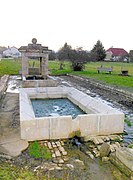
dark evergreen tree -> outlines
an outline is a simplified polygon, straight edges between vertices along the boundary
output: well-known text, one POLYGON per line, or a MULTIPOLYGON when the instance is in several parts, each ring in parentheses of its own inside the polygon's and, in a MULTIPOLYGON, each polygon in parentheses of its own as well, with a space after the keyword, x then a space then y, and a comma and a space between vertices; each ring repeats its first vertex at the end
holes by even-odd
POLYGON ((64 65, 64 61, 67 60, 69 60, 69 55, 71 50, 71 46, 66 43, 65 43, 63 47, 58 51, 57 56, 60 61, 60 70, 62 70, 64 65))
POLYGON ((49 55, 49 60, 54 60, 58 57, 56 57, 56 52, 52 50, 50 54, 49 55))
POLYGON ((63 47, 58 51, 57 55, 58 59, 62 61, 67 60, 69 60, 69 54, 72 48, 71 47, 71 46, 66 43, 65 43, 63 47))
POLYGON ((106 56, 106 52, 100 40, 98 40, 97 43, 96 43, 91 51, 91 55, 92 61, 103 61, 104 60, 106 56))
POLYGON ((133 61, 133 50, 130 50, 129 55, 129 59, 132 63, 133 61))

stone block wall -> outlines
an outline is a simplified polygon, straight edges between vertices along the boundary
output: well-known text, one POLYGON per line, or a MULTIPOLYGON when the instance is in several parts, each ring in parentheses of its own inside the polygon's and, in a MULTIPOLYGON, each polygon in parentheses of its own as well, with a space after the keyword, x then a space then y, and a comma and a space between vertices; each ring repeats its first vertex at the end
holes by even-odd
POLYGON ((79 91, 74 88, 62 87, 48 87, 44 88, 43 87, 39 88, 24 88, 20 89, 20 117, 21 137, 22 139, 31 140, 52 139, 69 138, 70 134, 76 131, 80 131, 82 137, 93 135, 107 135, 112 134, 123 133, 124 127, 124 114, 121 112, 83 93, 79 91), (43 99, 48 98, 67 98, 75 104, 83 109, 87 114, 82 115, 78 115, 75 119, 72 119, 72 116, 45 117, 36 118, 30 101, 31 97, 32 99, 41 98, 43 99))

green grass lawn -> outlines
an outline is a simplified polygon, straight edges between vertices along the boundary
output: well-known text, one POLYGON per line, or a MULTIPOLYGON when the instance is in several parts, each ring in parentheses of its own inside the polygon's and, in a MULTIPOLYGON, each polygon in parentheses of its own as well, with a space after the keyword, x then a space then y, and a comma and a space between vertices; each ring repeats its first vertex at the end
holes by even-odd
POLYGON ((7 74, 11 74, 9 75, 14 74, 18 74, 19 71, 21 67, 20 62, 20 60, 16 60, 6 59, 2 59, 0 62, 0 75, 7 74))
POLYGON ((53 75, 64 74, 68 73, 69 74, 84 76, 85 77, 94 79, 102 82, 105 83, 121 87, 122 88, 128 88, 129 90, 133 90, 133 63, 129 63, 113 62, 91 62, 86 64, 85 69, 85 70, 80 72, 76 72, 72 71, 70 67, 70 63, 68 62, 65 63, 64 70, 59 70, 59 61, 58 64, 58 68, 57 65, 55 62, 50 61, 49 63, 50 67, 54 67, 54 64, 56 64, 55 68, 51 69, 51 71, 53 75), (113 67, 113 72, 110 74, 109 74, 105 72, 101 72, 103 73, 98 74, 97 69, 98 66, 99 68, 102 64, 103 67, 113 67), (128 70, 129 74, 129 76, 121 76, 121 70, 128 70))
MULTIPOLYGON (((60 63, 59 61, 49 61, 49 71, 51 75, 70 74, 83 76, 89 78, 90 78, 112 85, 118 86, 124 88, 128 88, 129 90, 133 90, 133 63, 129 63, 113 62, 91 62, 86 64, 85 66, 85 70, 80 72, 76 72, 72 71, 70 62, 64 62, 64 69, 59 71, 60 63), (113 71, 111 75, 107 73, 103 72, 99 74, 98 75, 97 68, 98 67, 102 65, 104 67, 113 67, 113 71), (128 70, 128 72, 130 76, 120 76, 121 70, 128 70)), ((0 75, 7 74, 18 74, 18 73, 21 68, 21 64, 19 60, 5 60, 5 59, 0 61, 0 75)), ((39 65, 39 61, 35 61, 35 66, 37 66, 39 65)), ((32 66, 33 65, 33 61, 32 60, 28 63, 32 66)))

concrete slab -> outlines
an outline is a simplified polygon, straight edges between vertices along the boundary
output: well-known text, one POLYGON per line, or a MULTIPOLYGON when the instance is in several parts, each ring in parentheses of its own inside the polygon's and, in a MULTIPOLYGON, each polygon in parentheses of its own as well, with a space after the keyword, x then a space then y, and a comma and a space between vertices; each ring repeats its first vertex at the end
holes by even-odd
POLYGON ((28 142, 24 140, 18 139, 20 140, 14 141, 10 141, 12 142, 2 144, 0 150, 3 151, 1 152, 10 156, 16 157, 16 156, 20 155, 23 150, 27 149, 28 145, 28 142))
POLYGON ((16 156, 20 155, 21 153, 21 151, 25 150, 28 146, 28 142, 26 140, 22 140, 20 136, 19 131, 13 131, 10 133, 6 133, 8 134, 1 137, 0 138, 0 153, 3 153, 7 155, 15 157, 16 156))
POLYGON ((133 172, 133 149, 128 148, 125 147, 117 149, 116 153, 116 157, 126 166, 133 172))

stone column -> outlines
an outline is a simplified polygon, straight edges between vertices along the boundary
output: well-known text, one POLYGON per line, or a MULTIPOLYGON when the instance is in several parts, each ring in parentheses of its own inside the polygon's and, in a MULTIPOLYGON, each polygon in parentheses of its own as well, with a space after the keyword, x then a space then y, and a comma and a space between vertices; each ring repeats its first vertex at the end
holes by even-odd
POLYGON ((47 54, 46 53, 45 64, 45 75, 47 78, 48 74, 48 59, 49 55, 47 54))
POLYGON ((48 72, 48 54, 46 54, 44 58, 43 56, 42 65, 42 75, 44 78, 45 80, 47 78, 48 72))
POLYGON ((42 75, 42 57, 38 58, 40 59, 40 75, 42 75))
POLYGON ((27 74, 28 76, 28 56, 27 58, 23 52, 22 54, 22 78, 26 77, 27 74))

